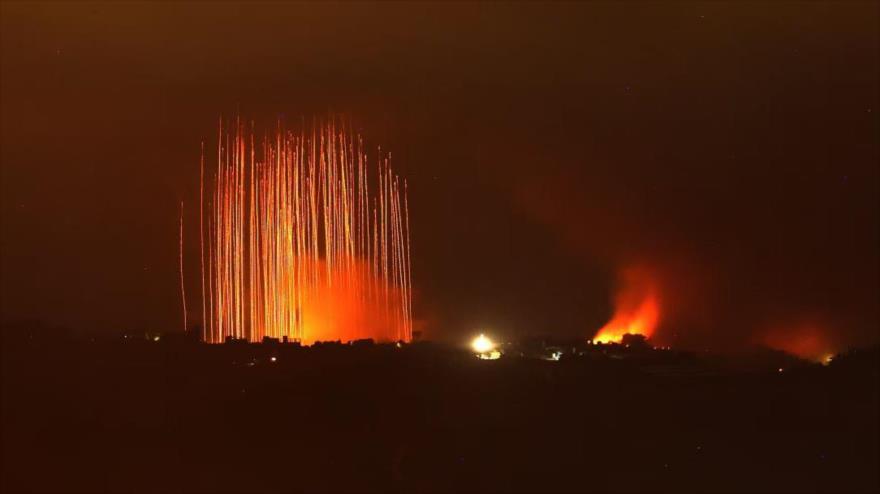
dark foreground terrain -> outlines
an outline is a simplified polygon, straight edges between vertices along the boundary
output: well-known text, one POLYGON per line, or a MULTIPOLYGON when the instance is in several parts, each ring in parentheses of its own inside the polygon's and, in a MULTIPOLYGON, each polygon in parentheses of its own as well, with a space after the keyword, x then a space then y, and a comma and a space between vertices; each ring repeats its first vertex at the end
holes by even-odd
POLYGON ((495 361, 480 361, 465 351, 433 345, 329 345, 306 349, 288 345, 204 345, 182 342, 135 340, 105 341, 4 334, 2 369, 2 491, 625 491, 874 491, 878 489, 878 366, 877 351, 841 356, 827 367, 808 365, 734 372, 696 358, 609 357, 603 353, 580 356, 565 355, 558 362, 507 356, 495 361))

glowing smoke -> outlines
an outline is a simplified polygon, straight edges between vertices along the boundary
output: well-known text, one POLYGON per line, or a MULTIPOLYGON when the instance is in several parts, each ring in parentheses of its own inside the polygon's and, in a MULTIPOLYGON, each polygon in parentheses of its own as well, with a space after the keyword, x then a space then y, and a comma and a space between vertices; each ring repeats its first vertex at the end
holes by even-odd
POLYGON ((206 179, 202 159, 200 219, 205 330, 204 340, 218 343, 229 337, 260 341, 264 336, 304 341, 368 338, 383 340, 411 340, 412 328, 409 220, 406 187, 390 169, 388 156, 380 156, 376 165, 369 166, 361 138, 334 121, 295 133, 279 126, 274 133, 257 140, 253 129, 237 119, 231 129, 221 121, 215 173, 206 179))
POLYGON ((819 362, 826 362, 836 351, 834 342, 829 338, 830 332, 827 325, 814 320, 805 319, 798 322, 781 325, 776 325, 760 333, 757 342, 774 349, 786 352, 804 359, 819 362))

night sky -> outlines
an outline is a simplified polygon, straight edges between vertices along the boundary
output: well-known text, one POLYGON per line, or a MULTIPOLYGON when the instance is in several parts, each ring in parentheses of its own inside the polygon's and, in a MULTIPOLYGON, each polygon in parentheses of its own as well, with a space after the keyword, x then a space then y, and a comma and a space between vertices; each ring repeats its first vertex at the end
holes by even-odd
MULTIPOLYGON (((658 339, 687 347, 726 349, 761 341, 768 333, 794 338, 801 331, 814 331, 829 349, 876 342, 880 325, 880 174, 878 170, 878 24, 878 3, 629 3, 625 4, 433 4, 245 5, 226 3, 110 5, 2 3, 0 74, 2 185, 2 321, 36 320, 51 325, 106 332, 180 328, 177 261, 179 202, 185 202, 188 239, 196 240, 200 142, 213 146, 218 116, 239 114, 265 124, 333 113, 349 116, 371 147, 391 151, 393 167, 409 181, 416 319, 427 337, 455 341, 480 329, 511 336, 536 334, 589 337, 610 318, 618 273, 634 265, 650 274, 664 298, 658 339)), ((198 243, 190 241, 186 253, 189 297, 198 300, 198 243)))

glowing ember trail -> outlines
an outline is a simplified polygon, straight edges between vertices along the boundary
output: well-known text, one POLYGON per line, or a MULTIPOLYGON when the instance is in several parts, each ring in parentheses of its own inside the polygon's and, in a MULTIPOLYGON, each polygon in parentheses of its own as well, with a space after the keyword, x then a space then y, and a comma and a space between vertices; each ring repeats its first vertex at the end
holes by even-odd
POLYGON ((619 289, 615 299, 615 312, 611 320, 599 330, 593 340, 599 343, 620 342, 625 334, 637 334, 650 338, 659 323, 660 311, 659 297, 655 285, 650 277, 644 270, 637 268, 628 268, 622 272, 619 289))
POLYGON ((362 338, 410 341, 412 330, 412 295, 407 188, 389 168, 389 156, 380 156, 377 164, 369 167, 360 136, 334 121, 299 132, 288 131, 279 124, 274 134, 256 140, 254 130, 237 119, 231 129, 220 122, 216 170, 210 178, 201 171, 201 224, 203 295, 206 299, 204 341, 218 343, 230 337, 259 341, 264 337, 283 338, 309 343, 322 340, 350 340, 362 338))
POLYGON ((179 254, 179 263, 180 279, 183 319, 183 328, 184 332, 187 332, 187 313, 186 298, 184 280, 184 270, 183 259, 184 243, 183 206, 183 202, 181 201, 180 209, 179 234, 180 247, 179 254))

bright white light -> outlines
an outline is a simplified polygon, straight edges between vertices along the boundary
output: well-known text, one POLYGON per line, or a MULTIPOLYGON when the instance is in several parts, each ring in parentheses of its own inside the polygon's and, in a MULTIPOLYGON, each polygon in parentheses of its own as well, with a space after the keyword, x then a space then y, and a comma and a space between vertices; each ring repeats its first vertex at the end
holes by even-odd
POLYGON ((493 342, 483 334, 481 334, 472 341, 471 345, 474 351, 478 353, 484 353, 489 352, 495 348, 495 343, 493 342))
POLYGON ((277 358, 273 356, 274 357, 270 357, 270 361, 272 362, 276 362, 277 360, 277 358))

